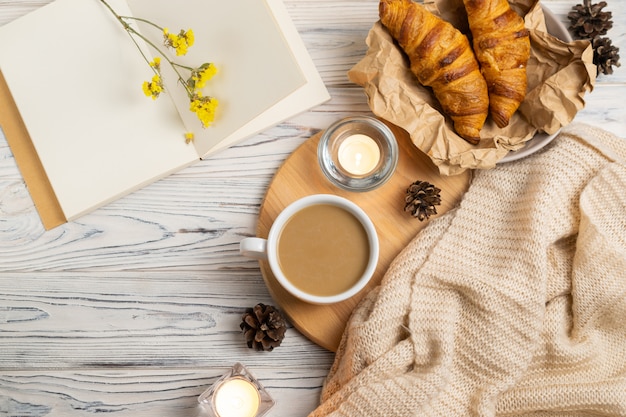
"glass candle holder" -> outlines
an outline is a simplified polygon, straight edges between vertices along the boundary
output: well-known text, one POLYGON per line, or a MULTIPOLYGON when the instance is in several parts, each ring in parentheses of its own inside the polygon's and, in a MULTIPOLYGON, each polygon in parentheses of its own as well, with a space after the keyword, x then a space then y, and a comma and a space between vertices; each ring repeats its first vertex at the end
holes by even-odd
POLYGON ((354 116, 339 120, 330 126, 322 135, 319 142, 317 155, 322 172, 333 184, 348 191, 363 192, 372 190, 382 185, 390 179, 394 172, 397 165, 399 151, 395 136, 388 126, 375 118, 367 116, 354 116))
POLYGON ((201 416, 212 417, 260 417, 266 414, 275 403, 274 401, 261 384, 248 370, 243 364, 236 363, 230 370, 221 377, 209 388, 198 397, 198 401, 202 407, 202 411, 201 416))

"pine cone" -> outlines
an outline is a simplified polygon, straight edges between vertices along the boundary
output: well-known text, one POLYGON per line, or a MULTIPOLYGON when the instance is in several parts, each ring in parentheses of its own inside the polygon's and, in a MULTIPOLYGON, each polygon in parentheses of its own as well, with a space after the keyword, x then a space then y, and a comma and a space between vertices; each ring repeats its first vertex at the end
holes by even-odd
POLYGON ((609 11, 601 11, 607 4, 604 0, 596 4, 591 4, 591 0, 583 0, 584 4, 576 4, 568 14, 568 17, 571 23, 570 28, 576 37, 584 39, 592 39, 598 36, 606 34, 613 24, 612 19, 612 13, 609 11))
POLYGON ((248 347, 260 351, 271 351, 280 345, 284 337, 287 325, 285 320, 281 313, 275 307, 266 305, 260 303, 251 308, 247 308, 242 317, 242 321, 239 327, 242 329, 248 347))
POLYGON ((418 180, 409 186, 406 192, 404 211, 411 211, 412 216, 416 217, 421 221, 428 218, 432 215, 437 213, 435 206, 441 204, 440 191, 442 190, 427 182, 418 180))
POLYGON ((595 37, 591 42, 594 52, 593 63, 597 66, 598 74, 602 73, 607 75, 613 73, 613 66, 619 67, 621 65, 619 62, 619 48, 612 45, 612 41, 606 37, 603 38, 599 37, 595 37))

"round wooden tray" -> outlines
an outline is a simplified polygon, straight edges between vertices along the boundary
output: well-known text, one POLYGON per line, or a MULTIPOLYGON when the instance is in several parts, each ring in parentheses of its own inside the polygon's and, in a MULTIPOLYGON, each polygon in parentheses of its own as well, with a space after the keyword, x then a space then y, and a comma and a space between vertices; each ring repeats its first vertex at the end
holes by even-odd
POLYGON ((388 124, 396 136, 400 151, 397 169, 391 179, 381 187, 370 192, 358 193, 345 191, 331 184, 322 173, 317 160, 317 147, 321 133, 316 134, 295 150, 278 170, 269 187, 261 207, 257 229, 257 236, 266 238, 273 222, 283 208, 295 200, 310 194, 325 193, 343 196, 359 205, 370 217, 377 229, 380 243, 379 263, 372 279, 366 288, 350 299, 340 303, 329 305, 314 305, 299 300, 284 290, 275 279, 266 261, 260 261, 261 272, 272 297, 296 328, 315 343, 331 351, 336 351, 346 324, 353 309, 366 293, 379 284, 391 262, 429 221, 421 222, 404 211, 404 200, 407 187, 416 180, 428 181, 441 189, 442 204, 436 208, 439 216, 454 207, 468 188, 471 178, 470 171, 451 177, 441 176, 429 157, 416 148, 405 131, 395 126, 388 124))

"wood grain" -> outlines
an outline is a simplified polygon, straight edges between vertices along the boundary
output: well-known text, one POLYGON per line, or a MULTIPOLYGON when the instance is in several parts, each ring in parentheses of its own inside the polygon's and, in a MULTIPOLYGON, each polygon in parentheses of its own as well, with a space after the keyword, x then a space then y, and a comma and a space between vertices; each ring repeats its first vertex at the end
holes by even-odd
MULTIPOLYGON (((227 371, 226 367, 217 366, 210 368, 199 368, 119 369, 76 369, 68 371, 50 370, 1 372, 0 377, 0 413, 4 416, 74 416, 98 414, 121 417, 153 417, 157 416, 200 417, 201 409, 198 404, 197 397, 227 371)), ((304 416, 317 406, 318 398, 309 394, 320 390, 326 371, 321 369, 293 368, 284 368, 277 372, 275 365, 253 367, 252 371, 276 402, 268 416, 304 416)))
POLYGON ((416 180, 428 181, 441 189, 442 205, 436 209, 440 215, 455 207, 468 187, 471 177, 470 170, 455 176, 441 176, 429 157, 416 148, 405 131, 388 123, 396 137, 400 151, 397 169, 389 181, 378 188, 369 192, 358 193, 342 190, 327 180, 321 171, 317 159, 317 149, 321 132, 310 138, 291 154, 277 172, 270 185, 260 210, 257 235, 266 238, 274 220, 288 204, 307 195, 321 193, 340 195, 356 203, 368 214, 377 229, 380 245, 379 262, 373 277, 365 289, 350 299, 340 303, 329 305, 315 305, 304 302, 291 295, 278 284, 266 260, 260 262, 263 277, 273 297, 286 313, 297 328, 316 343, 332 351, 336 350, 349 316, 359 300, 380 283, 386 270, 396 256, 429 221, 421 222, 404 211, 404 200, 407 187, 416 180))
MULTIPOLYGON (((258 302, 273 303, 257 261, 238 255, 239 240, 256 234, 261 206, 273 177, 288 157, 300 146, 339 118, 358 114, 371 115, 362 89, 349 81, 345 73, 365 55, 367 33, 377 18, 377 0, 285 0, 285 4, 331 95, 331 100, 218 154, 79 219, 45 233, 4 136, 0 133, 0 415, 9 417, 38 416, 84 417, 102 413, 110 417, 147 416, 195 417, 196 396, 237 360, 249 366, 278 402, 270 417, 304 417, 317 406, 324 378, 332 364, 334 354, 311 341, 291 326, 282 345, 272 352, 254 352, 243 345, 237 322, 242 311, 258 302)), ((623 98, 626 94, 626 65, 622 64, 611 76, 599 76, 593 91, 585 96, 586 105, 575 120, 600 126, 624 138, 626 126, 623 98)), ((52 0, 0 1, 0 26, 47 4, 52 0)), ((608 33, 615 45, 626 51, 626 8, 626 2, 614 1, 605 7, 613 12, 614 27, 608 33)), ((576 3, 571 0, 541 0, 567 25, 567 12, 576 3)), ((34 87, 37 94, 45 93, 44 85, 34 87)))

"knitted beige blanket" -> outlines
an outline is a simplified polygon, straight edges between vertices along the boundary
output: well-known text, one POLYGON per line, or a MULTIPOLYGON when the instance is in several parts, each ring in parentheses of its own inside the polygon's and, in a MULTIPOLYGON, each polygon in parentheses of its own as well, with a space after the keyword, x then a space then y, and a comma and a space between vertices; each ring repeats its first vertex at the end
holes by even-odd
POLYGON ((330 416, 367 417, 418 416, 626 416, 626 163, 626 140, 580 123, 563 130, 553 143, 533 156, 486 171, 477 172, 459 207, 431 221, 393 262, 380 285, 358 305, 348 324, 334 362, 324 386, 320 405, 309 417, 330 416))

